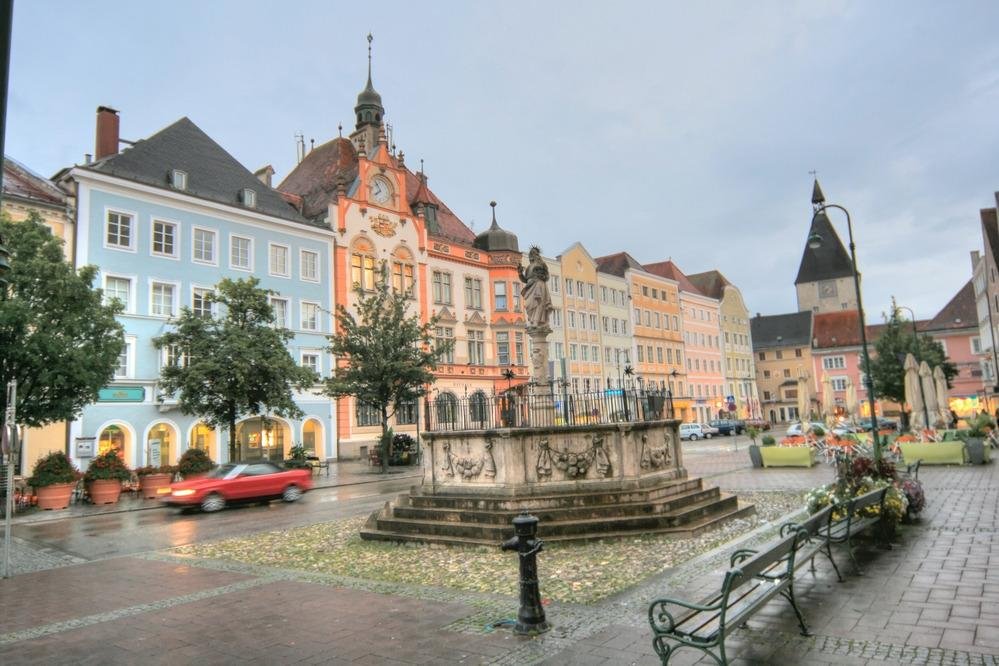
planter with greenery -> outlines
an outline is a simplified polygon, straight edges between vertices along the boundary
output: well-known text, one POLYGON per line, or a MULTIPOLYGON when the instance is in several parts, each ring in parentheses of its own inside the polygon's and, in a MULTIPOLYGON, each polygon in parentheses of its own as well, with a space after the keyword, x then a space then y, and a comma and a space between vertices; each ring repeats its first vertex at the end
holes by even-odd
POLYGON ((756 441, 760 434, 760 430, 754 426, 749 426, 746 432, 752 442, 749 447, 749 455, 754 468, 761 468, 763 464, 759 446, 757 445, 756 441))
POLYGON ((308 454, 304 446, 300 445, 291 446, 289 458, 285 459, 283 462, 284 467, 295 469, 309 469, 311 466, 308 460, 308 454))
POLYGON ((984 464, 990 461, 990 447, 987 442, 988 432, 996 425, 988 414, 983 413, 972 419, 968 420, 968 429, 960 432, 959 437, 964 441, 969 461, 973 464, 984 464))
POLYGON ((124 462, 116 449, 110 449, 92 460, 84 476, 90 498, 94 504, 113 504, 117 502, 122 490, 122 483, 131 479, 132 472, 124 462))
POLYGON ((764 467, 810 467, 815 464, 815 453, 813 447, 806 445, 799 446, 768 446, 761 449, 762 462, 764 467))
POLYGON ((51 453, 37 461, 34 466, 32 476, 26 481, 35 490, 38 508, 45 510, 60 509, 68 507, 73 492, 80 477, 80 473, 72 464, 65 453, 56 451, 51 453))
POLYGON ((215 467, 215 463, 211 459, 205 451, 195 448, 190 448, 183 453, 179 461, 178 470, 181 475, 184 479, 196 478, 205 475, 215 467))
POLYGON ((169 487, 177 470, 176 466, 166 465, 159 466, 147 466, 138 468, 134 471, 139 478, 142 497, 146 499, 155 499, 164 494, 169 493, 169 487))
POLYGON ((392 455, 390 459, 390 464, 395 466, 410 465, 414 464, 417 460, 417 442, 413 437, 405 433, 394 434, 392 445, 392 455))

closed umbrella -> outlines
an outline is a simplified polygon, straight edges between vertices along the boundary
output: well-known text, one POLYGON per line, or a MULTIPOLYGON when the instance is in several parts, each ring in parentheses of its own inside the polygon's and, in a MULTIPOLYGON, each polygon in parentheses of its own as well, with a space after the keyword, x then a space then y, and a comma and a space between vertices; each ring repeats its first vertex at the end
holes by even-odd
POLYGON ((945 375, 941 366, 936 366, 933 371, 933 376, 935 387, 936 397, 938 404, 939 421, 946 427, 949 427, 951 419, 949 407, 947 383, 945 375))
POLYGON ((822 381, 822 411, 827 425, 831 425, 834 419, 835 403, 835 398, 831 380, 828 375, 824 373, 822 381))
POLYGON ((905 371, 904 382, 904 387, 905 399, 910 407, 910 413, 911 425, 913 429, 920 429, 925 427, 924 406, 920 391, 919 367, 912 353, 907 353, 904 366, 905 371))
MULTIPOLYGON (((798 404, 799 420, 806 426, 810 415, 810 394, 808 388, 808 377, 803 375, 798 377, 798 404)), ((803 427, 803 433, 807 429, 803 427)))
MULTIPOLYGON (((923 397, 925 401, 925 406, 931 420, 935 421, 938 414, 938 401, 932 372, 927 362, 923 361, 920 365, 919 371, 919 375, 923 390, 923 397)), ((930 423, 925 427, 932 427, 934 423, 930 423)))
POLYGON ((846 409, 848 418, 852 421, 856 422, 857 411, 858 407, 857 390, 855 385, 851 379, 847 378, 846 383, 846 409))

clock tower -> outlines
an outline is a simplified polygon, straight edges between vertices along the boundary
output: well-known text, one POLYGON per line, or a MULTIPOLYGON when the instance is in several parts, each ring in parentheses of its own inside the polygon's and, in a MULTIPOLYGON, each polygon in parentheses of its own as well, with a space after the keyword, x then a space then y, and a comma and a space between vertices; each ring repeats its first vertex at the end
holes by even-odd
POLYGON ((853 283, 853 269, 850 257, 824 210, 814 215, 826 201, 817 180, 813 184, 812 204, 814 218, 808 232, 799 270, 795 283, 799 311, 809 311, 819 313, 858 309, 853 283), (817 248, 810 248, 807 241, 815 233, 823 238, 823 244, 817 248))
POLYGON ((379 138, 379 131, 383 123, 384 113, 381 96, 374 88, 372 82, 372 60, 371 45, 374 37, 369 33, 367 37, 368 43, 368 74, 366 86, 358 95, 355 110, 356 122, 355 131, 349 136, 357 152, 366 151, 369 156, 373 153, 379 138))

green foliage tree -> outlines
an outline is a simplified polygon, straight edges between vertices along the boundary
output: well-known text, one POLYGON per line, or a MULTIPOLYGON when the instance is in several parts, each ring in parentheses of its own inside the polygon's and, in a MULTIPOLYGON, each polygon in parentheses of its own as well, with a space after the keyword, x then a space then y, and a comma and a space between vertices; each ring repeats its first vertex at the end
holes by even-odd
POLYGON ((435 381, 433 371, 437 363, 451 348, 451 341, 433 339, 437 318, 421 324, 418 315, 408 313, 411 300, 406 294, 390 290, 385 278, 384 262, 373 292, 365 292, 357 287, 356 315, 342 306, 338 307, 337 316, 338 330, 330 339, 329 350, 337 360, 332 375, 325 382, 325 394, 335 398, 353 396, 358 403, 368 405, 378 410, 381 417, 382 434, 379 444, 382 471, 387 471, 392 441, 388 421, 400 404, 416 400, 425 393, 425 387, 435 381))
POLYGON ((949 386, 958 372, 956 365, 947 360, 946 354, 941 344, 924 334, 917 337, 913 334, 911 321, 900 317, 899 310, 895 309, 890 316, 885 317, 886 324, 874 346, 875 350, 871 359, 871 377, 874 383, 875 396, 901 403, 905 402, 904 385, 904 363, 906 354, 913 353, 917 360, 925 361, 932 367, 941 365, 949 386))
POLYGON ((218 283, 209 300, 224 307, 213 316, 202 316, 184 307, 172 330, 155 339, 156 348, 174 348, 176 361, 162 366, 160 382, 165 393, 176 393, 181 410, 186 414, 199 416, 209 427, 226 427, 229 434, 229 461, 240 459, 236 441, 236 421, 243 416, 269 414, 296 419, 303 414, 293 400, 293 389, 303 390, 314 385, 318 379, 312 370, 297 366, 285 344, 295 336, 290 330, 274 328, 274 314, 267 297, 273 292, 259 288, 257 278, 236 280, 224 279, 218 283))
POLYGON ((17 379, 17 420, 19 424, 35 427, 72 418, 97 399, 99 390, 112 380, 119 356, 124 348, 123 328, 114 317, 120 310, 120 303, 104 304, 101 290, 92 286, 97 273, 96 267, 86 266, 76 271, 64 258, 62 241, 53 235, 34 211, 25 221, 13 222, 5 215, 0 216, 0 234, 10 254, 10 270, 7 274, 8 286, 0 291, 0 425, 4 425, 8 381, 17 379))

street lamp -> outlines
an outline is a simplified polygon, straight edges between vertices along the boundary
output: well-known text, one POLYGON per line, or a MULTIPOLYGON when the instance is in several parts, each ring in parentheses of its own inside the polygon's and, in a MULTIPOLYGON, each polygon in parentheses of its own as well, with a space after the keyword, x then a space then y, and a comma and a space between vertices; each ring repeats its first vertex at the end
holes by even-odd
MULTIPOLYGON (((912 309, 908 307, 895 305, 895 310, 904 310, 908 311, 911 317, 912 326, 915 345, 914 347, 915 357, 917 364, 922 362, 920 351, 917 328, 915 315, 912 309)), ((930 424, 928 408, 926 401, 922 379, 920 377, 919 384, 920 396, 922 400, 924 415, 924 428, 929 428, 930 424)))
MULTIPOLYGON (((853 278, 857 300, 862 349, 865 385, 868 397, 874 448, 874 457, 876 461, 881 460, 881 447, 877 424, 876 408, 870 364, 870 358, 867 340, 865 319, 862 301, 851 219, 849 212, 845 207, 835 204, 827 204, 823 202, 813 212, 812 225, 814 225, 816 218, 827 209, 832 208, 842 211, 846 216, 848 228, 849 242, 853 278)), ((808 247, 814 250, 821 247, 824 241, 821 235, 813 232, 808 239, 808 247)))

